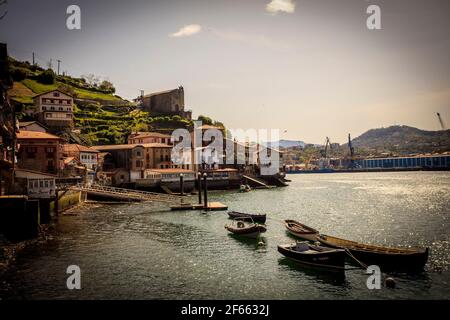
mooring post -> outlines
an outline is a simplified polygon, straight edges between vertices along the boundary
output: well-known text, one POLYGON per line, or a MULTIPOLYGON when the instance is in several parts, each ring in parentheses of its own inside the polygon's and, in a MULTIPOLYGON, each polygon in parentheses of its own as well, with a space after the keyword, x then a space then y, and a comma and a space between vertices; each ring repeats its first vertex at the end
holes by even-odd
POLYGON ((198 172, 198 199, 200 206, 202 203, 202 187, 201 172, 198 172))
POLYGON ((203 174, 204 184, 204 208, 207 209, 208 209, 207 191, 207 173, 205 173, 203 174))
POLYGON ((184 196, 184 176, 181 172, 180 177, 180 192, 181 196, 184 196))
POLYGON ((56 188, 55 190, 56 198, 55 196, 54 207, 54 212, 57 217, 59 214, 59 188, 56 188))

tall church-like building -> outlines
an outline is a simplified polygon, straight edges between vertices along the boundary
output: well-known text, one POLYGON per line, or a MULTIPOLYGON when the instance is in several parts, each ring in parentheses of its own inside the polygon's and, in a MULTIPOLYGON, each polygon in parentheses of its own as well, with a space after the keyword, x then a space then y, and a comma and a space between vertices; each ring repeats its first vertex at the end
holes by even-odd
POLYGON ((153 114, 159 114, 178 115, 186 118, 191 119, 192 115, 192 111, 185 111, 184 90, 182 86, 178 87, 178 88, 155 93, 148 94, 141 97, 141 105, 144 111, 149 112, 153 114))

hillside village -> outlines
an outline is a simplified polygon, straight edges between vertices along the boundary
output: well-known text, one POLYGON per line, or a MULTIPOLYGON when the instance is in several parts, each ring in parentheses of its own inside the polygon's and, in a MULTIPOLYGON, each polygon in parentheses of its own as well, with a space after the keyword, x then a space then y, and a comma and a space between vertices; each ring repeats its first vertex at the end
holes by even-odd
MULTIPOLYGON (((261 186, 276 185, 285 186, 281 162, 276 173, 264 177, 260 169, 261 163, 256 153, 257 162, 251 162, 248 157, 244 164, 238 164, 237 157, 234 164, 219 164, 218 160, 200 164, 192 163, 174 164, 171 158, 171 151, 174 144, 171 134, 174 129, 183 128, 193 132, 192 110, 186 110, 183 87, 141 95, 131 102, 114 95, 115 89, 110 82, 93 83, 83 78, 73 78, 66 75, 56 75, 52 69, 44 69, 26 62, 19 62, 6 56, 6 48, 2 46, 2 54, 8 66, 3 75, 2 85, 4 100, 3 109, 9 108, 9 117, 5 111, 2 121, 9 129, 3 133, 2 155, 6 170, 2 170, 2 194, 24 194, 30 196, 51 199, 56 196, 58 185, 94 184, 171 193, 180 189, 180 175, 185 179, 183 187, 186 192, 194 190, 197 174, 208 174, 210 188, 226 189, 239 187, 243 182, 244 176, 249 178, 247 183, 261 186)), ((199 129, 203 132, 215 128, 221 132, 225 143, 227 139, 225 125, 204 116, 197 117, 204 124, 199 129)), ((207 148, 207 143, 201 141, 202 148, 207 148)), ((250 157, 247 144, 246 155, 250 157)), ((234 140, 235 149, 238 143, 234 140)))

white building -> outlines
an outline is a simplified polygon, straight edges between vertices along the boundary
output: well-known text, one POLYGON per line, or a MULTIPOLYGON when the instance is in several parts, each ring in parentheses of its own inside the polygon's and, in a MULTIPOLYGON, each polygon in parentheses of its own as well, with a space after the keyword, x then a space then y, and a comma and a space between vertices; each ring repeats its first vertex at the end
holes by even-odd
POLYGON ((54 90, 36 96, 34 97, 35 111, 37 113, 39 121, 48 127, 53 128, 62 128, 73 127, 73 97, 58 90, 54 90))

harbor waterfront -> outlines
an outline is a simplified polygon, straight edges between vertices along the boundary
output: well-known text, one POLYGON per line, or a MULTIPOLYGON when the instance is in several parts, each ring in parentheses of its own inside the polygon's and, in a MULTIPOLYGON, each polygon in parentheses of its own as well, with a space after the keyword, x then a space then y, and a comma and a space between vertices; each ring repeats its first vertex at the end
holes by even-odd
POLYGON ((380 173, 347 173, 291 175, 286 176, 291 180, 289 188, 262 189, 244 193, 233 191, 210 191, 209 200, 226 203, 230 210, 244 212, 267 213, 267 231, 260 237, 266 246, 258 245, 259 240, 238 238, 230 235, 224 228, 230 221, 226 212, 170 211, 163 206, 144 202, 119 205, 84 205, 59 218, 53 239, 46 244, 25 249, 0 280, 0 299, 448 299, 450 295, 450 172, 384 172, 380 173), (294 219, 317 229, 323 233, 361 242, 391 246, 430 247, 430 256, 423 272, 412 274, 390 273, 398 283, 395 289, 370 290, 366 287, 367 276, 363 270, 350 270, 342 277, 299 266, 277 253, 277 245, 296 241, 286 233, 282 220, 294 219), (81 270, 81 290, 68 290, 66 286, 68 265, 78 265, 81 270))

